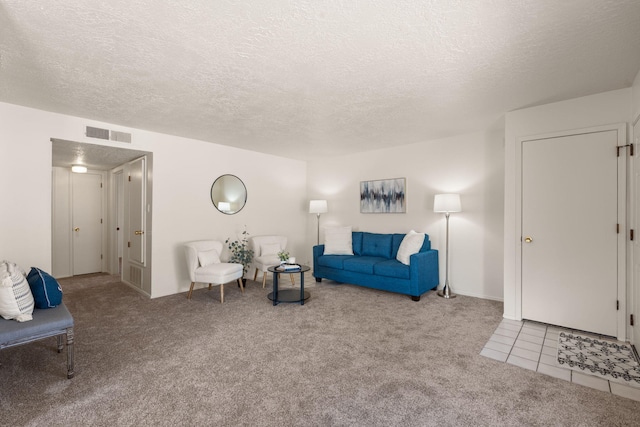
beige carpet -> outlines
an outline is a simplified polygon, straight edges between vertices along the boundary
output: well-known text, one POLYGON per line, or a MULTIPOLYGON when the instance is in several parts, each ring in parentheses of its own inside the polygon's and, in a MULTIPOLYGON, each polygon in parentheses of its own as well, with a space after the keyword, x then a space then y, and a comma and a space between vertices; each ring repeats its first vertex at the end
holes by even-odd
POLYGON ((499 426, 503 425, 630 426, 640 423, 640 403, 481 357, 479 353, 501 319, 502 303, 461 296, 446 301, 431 291, 417 303, 404 296, 346 285, 308 283, 312 298, 304 305, 282 304, 274 308, 265 296, 270 290, 250 281, 244 296, 233 284, 227 287, 224 304, 219 304, 219 290, 197 289, 189 302, 184 294, 148 300, 110 276, 94 275, 62 280, 64 300, 76 321, 76 377, 67 381, 64 354, 56 354, 54 339, 0 351, 0 426, 82 425, 125 426, 213 425, 218 426, 499 426))

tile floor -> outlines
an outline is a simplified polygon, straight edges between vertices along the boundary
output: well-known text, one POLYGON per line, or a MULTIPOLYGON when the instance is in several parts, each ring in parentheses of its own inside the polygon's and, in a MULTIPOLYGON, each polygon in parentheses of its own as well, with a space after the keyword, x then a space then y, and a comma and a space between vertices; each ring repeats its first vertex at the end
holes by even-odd
POLYGON ((483 349, 480 354, 486 357, 557 378, 634 400, 640 401, 640 388, 628 386, 591 375, 581 373, 559 365, 556 360, 557 356, 557 345, 559 333, 564 331, 611 340, 611 337, 600 337, 600 336, 530 321, 518 321, 503 319, 483 349))

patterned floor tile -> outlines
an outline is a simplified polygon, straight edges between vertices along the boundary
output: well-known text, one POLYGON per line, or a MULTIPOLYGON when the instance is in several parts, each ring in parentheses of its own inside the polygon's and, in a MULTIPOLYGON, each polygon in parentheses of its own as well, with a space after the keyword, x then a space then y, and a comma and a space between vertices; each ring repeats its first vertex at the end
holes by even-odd
POLYGON ((485 347, 481 352, 481 355, 501 362, 505 362, 507 360, 508 354, 504 353, 485 347))
POLYGON ((518 335, 518 339, 534 343, 540 345, 541 348, 543 344, 545 339, 541 336, 537 336, 528 334, 524 331, 523 331, 518 335))
POLYGON ((513 347, 511 354, 525 359, 533 361, 537 363, 539 359, 540 355, 540 351, 534 351, 523 349, 524 348, 513 347))
POLYGON ((540 363, 538 366, 537 372, 557 378, 567 381, 571 381, 571 371, 563 368, 546 364, 540 363))
POLYGON ((531 370, 536 372, 537 365, 537 361, 530 360, 511 354, 507 359, 507 363, 523 368, 531 370))
POLYGON ((571 382, 599 390, 608 392, 612 391, 610 389, 609 383, 606 379, 598 378, 592 375, 583 374, 576 371, 572 371, 572 375, 571 382))
POLYGON ((631 399, 633 400, 640 401, 640 388, 630 387, 623 384, 618 383, 614 382, 610 382, 611 392, 616 395, 631 399))
POLYGON ((512 348, 512 345, 508 344, 506 344, 490 340, 485 344, 485 348, 487 348, 509 354, 512 348))
POLYGON ((558 340, 561 332, 570 333, 602 339, 615 341, 615 338, 599 336, 556 326, 527 321, 516 321, 509 319, 503 319, 483 349, 480 354, 489 358, 560 379, 606 392, 625 398, 640 401, 640 389, 582 373, 562 366, 557 363, 558 351, 558 340))
POLYGON ((539 355, 542 349, 542 345, 534 343, 518 338, 513 346, 517 348, 522 348, 528 350, 535 351, 539 355))
POLYGON ((518 332, 513 330, 507 329, 500 327, 499 327, 495 330, 494 334, 515 338, 518 336, 518 332))
POLYGON ((501 335, 494 334, 490 339, 490 341, 498 342, 506 344, 512 346, 515 342, 516 338, 514 337, 509 337, 501 335))

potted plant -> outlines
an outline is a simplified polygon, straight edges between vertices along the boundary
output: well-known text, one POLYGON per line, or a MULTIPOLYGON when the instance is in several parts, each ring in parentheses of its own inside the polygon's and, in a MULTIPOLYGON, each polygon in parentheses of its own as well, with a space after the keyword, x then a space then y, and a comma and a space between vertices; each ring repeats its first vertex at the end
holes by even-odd
POLYGON ((282 264, 287 262, 289 259, 289 252, 284 250, 281 250, 277 255, 282 264))
MULTIPOLYGON (((247 231, 245 225, 245 230, 241 234, 241 238, 234 240, 227 238, 225 242, 226 243, 231 254, 229 261, 231 263, 238 263, 243 265, 243 275, 247 273, 253 258, 254 252, 249 246, 248 238, 249 234, 247 231)), ((243 283, 246 283, 246 279, 243 277, 243 283)))

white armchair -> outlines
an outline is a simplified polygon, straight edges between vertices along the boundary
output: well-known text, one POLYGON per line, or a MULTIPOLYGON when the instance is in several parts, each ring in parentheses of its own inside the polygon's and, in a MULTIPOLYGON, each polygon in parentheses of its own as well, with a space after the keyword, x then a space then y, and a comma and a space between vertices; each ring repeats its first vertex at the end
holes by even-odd
POLYGON ((236 280, 243 294, 244 288, 241 279, 243 275, 243 268, 242 264, 232 263, 224 263, 220 261, 220 256, 224 245, 218 241, 202 240, 204 241, 196 241, 185 244, 185 252, 188 269, 191 281, 191 285, 187 297, 190 300, 196 282, 209 284, 210 291, 212 284, 220 285, 220 302, 224 303, 224 284, 236 280))
MULTIPOLYGON (((257 275, 260 270, 263 274, 262 279, 263 289, 266 285, 267 269, 270 267, 280 265, 280 260, 277 253, 286 249, 287 241, 287 237, 274 235, 265 236, 254 236, 249 239, 250 243, 250 247, 254 253, 252 267, 255 268, 254 281, 257 279, 257 275)), ((289 274, 293 285, 294 283, 294 275, 289 274)))

